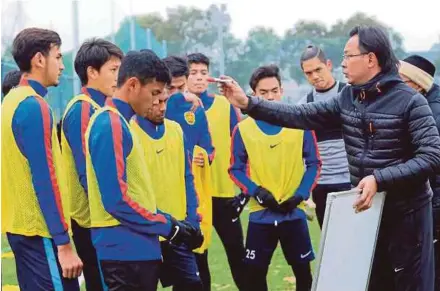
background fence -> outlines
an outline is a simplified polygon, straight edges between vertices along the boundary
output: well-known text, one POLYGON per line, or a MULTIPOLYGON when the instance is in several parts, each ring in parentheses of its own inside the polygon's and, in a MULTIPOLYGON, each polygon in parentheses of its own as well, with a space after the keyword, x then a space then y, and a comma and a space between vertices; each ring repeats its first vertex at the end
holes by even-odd
MULTIPOLYGON (((60 33, 63 42, 62 47, 65 69, 62 75, 58 86, 49 88, 47 99, 51 106, 57 121, 62 115, 65 107, 71 98, 80 91, 80 82, 74 71, 73 65, 75 53, 81 42, 90 37, 100 37, 111 41, 118 45, 125 53, 130 50, 151 49, 161 58, 167 56, 167 42, 157 40, 151 29, 140 26, 135 16, 130 16, 133 11, 124 9, 119 1, 100 1, 111 5, 105 5, 109 13, 101 12, 104 16, 102 20, 91 18, 81 13, 87 6, 88 1, 65 1, 71 4, 63 7, 63 11, 58 11, 58 18, 68 18, 66 23, 62 24, 61 20, 54 19, 62 25, 68 26, 70 33, 65 33, 65 29, 57 29, 58 24, 51 21, 41 23, 33 17, 26 5, 31 5, 32 1, 4 1, 2 8, 2 45, 1 80, 9 71, 18 69, 11 55, 11 47, 13 39, 18 32, 24 28, 35 26, 52 29, 60 33), (105 21, 109 22, 109 33, 105 35, 93 34, 93 27, 98 25, 102 26, 105 21), (85 29, 81 22, 89 23, 85 29)), ((44 0, 40 1, 44 5, 44 0)))

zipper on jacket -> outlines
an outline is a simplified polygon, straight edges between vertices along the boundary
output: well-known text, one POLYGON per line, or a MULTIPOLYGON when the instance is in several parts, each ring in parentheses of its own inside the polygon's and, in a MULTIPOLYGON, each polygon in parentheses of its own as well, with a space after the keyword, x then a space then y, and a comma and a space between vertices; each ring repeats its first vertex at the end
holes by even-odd
POLYGON ((375 130, 373 124, 373 122, 371 121, 369 121, 369 134, 370 146, 370 150, 373 150, 374 140, 374 136, 375 130))
POLYGON ((363 106, 361 114, 362 123, 364 126, 364 130, 363 132, 365 144, 363 148, 363 151, 361 156, 360 165, 360 179, 363 179, 365 174, 364 163, 365 158, 368 150, 369 148, 369 136, 366 131, 365 129, 369 127, 369 125, 367 125, 366 116, 366 107, 363 103, 365 99, 365 92, 366 91, 362 90, 359 95, 359 102, 364 105, 363 106))

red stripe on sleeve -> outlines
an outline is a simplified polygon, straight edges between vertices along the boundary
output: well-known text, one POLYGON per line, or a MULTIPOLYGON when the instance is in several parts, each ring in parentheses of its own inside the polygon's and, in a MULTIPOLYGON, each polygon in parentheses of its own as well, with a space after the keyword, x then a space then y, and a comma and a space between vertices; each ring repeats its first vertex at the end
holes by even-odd
POLYGON ((89 123, 90 117, 90 108, 91 106, 89 102, 82 101, 81 112, 81 142, 84 155, 85 157, 86 155, 86 151, 85 134, 89 123))
POLYGON ((123 199, 131 208, 143 217, 149 221, 159 222, 166 223, 166 219, 163 215, 159 214, 155 214, 149 211, 141 206, 136 202, 131 199, 127 194, 128 186, 126 182, 123 178, 125 171, 125 166, 123 156, 122 130, 122 126, 120 118, 118 115, 110 112, 110 117, 113 137, 115 157, 116 163, 118 180, 123 199))
POLYGON ((228 172, 229 172, 230 177, 237 186, 242 189, 244 193, 248 194, 249 192, 247 187, 242 183, 232 174, 232 170, 231 170, 235 162, 234 154, 234 143, 235 137, 237 133, 238 127, 238 123, 234 128, 232 135, 231 144, 230 157, 231 155, 230 162, 230 167, 228 172))
POLYGON ((52 132, 50 124, 50 114, 49 107, 41 97, 36 97, 36 99, 40 105, 43 123, 43 131, 45 147, 47 163, 53 192, 55 196, 56 203, 60 216, 61 221, 65 230, 67 230, 68 227, 64 217, 63 207, 62 206, 60 190, 58 184, 53 158, 52 149, 52 132))

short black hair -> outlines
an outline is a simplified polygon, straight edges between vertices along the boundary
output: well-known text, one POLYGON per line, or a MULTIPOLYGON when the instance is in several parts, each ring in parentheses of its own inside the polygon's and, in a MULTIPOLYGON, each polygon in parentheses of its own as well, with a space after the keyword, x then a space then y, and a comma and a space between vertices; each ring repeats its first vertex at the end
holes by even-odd
POLYGON ((22 72, 18 70, 14 70, 9 72, 4 76, 2 83, 2 92, 3 96, 6 96, 12 88, 16 87, 19 83, 22 75, 22 72))
POLYGON ((117 86, 120 88, 129 78, 135 77, 144 85, 148 82, 154 80, 168 84, 170 83, 171 79, 170 73, 164 62, 151 50, 144 49, 140 51, 132 51, 128 52, 124 58, 122 59, 121 66, 119 70, 117 86))
POLYGON ((188 65, 195 64, 205 64, 209 70, 210 62, 209 58, 205 55, 201 53, 192 53, 187 56, 187 59, 188 65))
POLYGON ((90 66, 95 69, 99 71, 104 64, 112 57, 115 57, 119 59, 123 59, 123 52, 119 47, 112 43, 106 40, 97 38, 93 38, 84 42, 79 49, 76 55, 74 63, 75 70, 83 86, 88 83, 87 68, 90 66))
POLYGON ((264 79, 265 78, 270 78, 275 77, 278 81, 281 87, 281 80, 280 71, 277 65, 269 65, 267 66, 262 66, 257 68, 253 73, 250 79, 249 84, 253 91, 255 92, 255 90, 260 80, 264 79))
POLYGON ((393 50, 389 39, 385 31, 381 27, 377 26, 365 26, 356 26, 350 31, 349 36, 352 37, 358 34, 359 40, 359 46, 361 53, 374 53, 376 57, 383 72, 389 72, 394 71, 395 73, 398 69, 399 62, 393 50))
POLYGON ((163 59, 163 60, 169 69, 172 76, 173 77, 179 77, 183 76, 188 77, 189 73, 188 64, 186 59, 182 57, 178 56, 169 56, 163 59))
POLYGON ((12 45, 12 53, 13 57, 19 68, 23 72, 30 72, 31 68, 31 59, 39 52, 46 56, 49 54, 50 49, 54 46, 61 46, 61 39, 57 32, 50 30, 38 28, 27 28, 18 33, 18 34, 15 38, 12 45))
POLYGON ((302 69, 303 67, 303 62, 312 59, 316 57, 323 63, 325 63, 327 60, 326 56, 324 52, 320 47, 313 45, 308 45, 302 54, 300 58, 300 64, 302 69))

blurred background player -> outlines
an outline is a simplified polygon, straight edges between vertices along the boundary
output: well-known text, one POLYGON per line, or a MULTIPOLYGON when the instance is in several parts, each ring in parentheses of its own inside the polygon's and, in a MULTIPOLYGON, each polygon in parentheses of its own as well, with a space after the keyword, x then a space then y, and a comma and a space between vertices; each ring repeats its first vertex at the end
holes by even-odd
POLYGON ((186 100, 188 95, 187 91, 187 86, 189 71, 186 59, 178 56, 169 56, 163 60, 169 69, 171 74, 171 81, 168 87, 168 92, 171 96, 167 103, 167 107, 165 117, 180 124, 186 139, 193 163, 192 168, 194 176, 194 183, 199 199, 199 207, 198 211, 202 217, 201 227, 204 237, 203 245, 195 251, 197 263, 203 284, 204 291, 209 291, 211 287, 211 279, 208 261, 208 248, 211 242, 212 224, 212 198, 211 167, 215 154, 215 150, 212 141, 205 110, 202 106, 193 110, 186 100))
MULTIPOLYGON (((249 224, 246 240, 246 252, 245 259, 247 271, 247 290, 259 291, 268 290, 266 279, 268 269, 273 253, 280 242, 286 260, 291 266, 296 279, 296 291, 306 291, 310 290, 312 282, 310 263, 314 258, 303 202, 307 200, 317 181, 321 165, 315 137, 313 131, 307 131, 284 128, 251 118, 247 118, 238 124, 234 131, 230 174, 234 181, 244 192, 234 199, 244 201, 247 195, 251 196, 249 224)), ((255 95, 261 96, 270 101, 280 101, 283 93, 278 67, 273 65, 260 67, 255 70, 250 80, 250 85, 255 95)))
MULTIPOLYGON (((319 152, 322 163, 322 170, 317 184, 312 193, 313 200, 316 205, 316 213, 319 224, 322 229, 328 193, 349 190, 351 186, 349 173, 347 156, 344 142, 342 138, 342 130, 339 128, 319 130, 315 131, 318 144, 319 152)), ((318 102, 327 100, 336 97, 346 84, 335 80, 332 74, 332 64, 331 60, 327 59, 323 50, 316 46, 310 45, 303 52, 300 59, 301 67, 307 80, 314 88, 300 103, 318 102)))
POLYGON ((81 94, 73 97, 66 107, 62 123, 62 153, 67 176, 70 193, 70 209, 73 238, 77 252, 84 264, 84 277, 87 290, 104 290, 95 248, 93 246, 90 228, 90 214, 89 209, 85 154, 85 134, 90 118, 96 110, 104 106, 108 97, 113 96, 117 83, 118 71, 120 66, 123 53, 117 46, 110 42, 102 39, 91 39, 82 44, 75 57, 75 70, 83 86, 81 94))
POLYGON ((182 130, 179 124, 173 121, 165 119, 165 113, 169 94, 162 94, 157 103, 153 104, 152 110, 148 111, 146 117, 135 116, 131 121, 131 125, 138 136, 145 152, 145 159, 147 163, 147 169, 153 181, 153 189, 156 199, 158 208, 171 215, 178 220, 189 224, 199 232, 200 241, 194 246, 178 245, 161 239, 161 247, 163 259, 160 278, 163 287, 173 286, 173 291, 184 291, 188 290, 203 291, 203 286, 199 274, 195 256, 191 249, 199 248, 203 241, 203 237, 200 230, 200 217, 197 213, 198 199, 194 186, 193 177, 191 170, 190 151, 182 130))
POLYGON ((67 190, 65 186, 64 173, 61 167, 61 154, 57 138, 52 111, 44 98, 47 93, 47 87, 58 85, 60 76, 64 68, 60 49, 61 39, 55 31, 36 28, 29 28, 21 31, 14 40, 11 53, 21 72, 25 73, 26 77, 22 79, 18 87, 7 94, 2 103, 2 182, 2 232, 6 232, 8 240, 15 257, 18 281, 20 290, 79 290, 78 278, 82 271, 82 262, 73 250, 68 233, 68 210, 66 206, 67 190))
POLYGON ((6 74, 2 82, 2 91, 3 97, 7 95, 12 88, 17 87, 20 81, 22 74, 22 72, 18 70, 13 70, 15 71, 11 71, 6 74))
MULTIPOLYGON (((425 96, 433 114, 437 127, 440 133, 440 86, 434 83, 434 76, 436 69, 432 63, 426 59, 418 55, 412 55, 400 61, 399 73, 402 79, 406 84, 425 96)), ((440 173, 439 173, 430 177, 430 186, 433 191, 432 206, 433 204, 434 240, 435 264, 435 285, 436 291, 440 290, 440 208, 440 173)))
POLYGON ((191 232, 192 228, 168 215, 157 211, 155 196, 152 187, 153 181, 147 168, 143 148, 136 134, 128 123, 134 114, 145 117, 153 105, 164 92, 165 86, 170 80, 169 72, 164 63, 150 50, 140 52, 134 51, 128 53, 123 59, 119 70, 117 86, 112 106, 106 106, 98 110, 91 118, 85 135, 86 145, 86 167, 93 243, 96 249, 105 283, 110 290, 156 290, 158 281, 161 261, 161 253, 158 234, 177 244, 184 243, 191 245, 195 233, 191 232))
POLYGON ((189 75, 188 80, 188 87, 189 91, 199 96, 205 109, 214 146, 216 150, 216 157, 212 164, 212 174, 213 192, 212 196, 213 210, 213 224, 224 246, 234 281, 239 290, 244 289, 244 265, 243 261, 244 253, 243 232, 240 219, 231 216, 229 209, 230 205, 235 195, 235 189, 234 184, 229 176, 228 171, 231 153, 231 138, 232 132, 239 120, 238 112, 229 103, 226 98, 220 95, 212 95, 208 93, 209 60, 206 56, 200 53, 188 54, 189 75))

